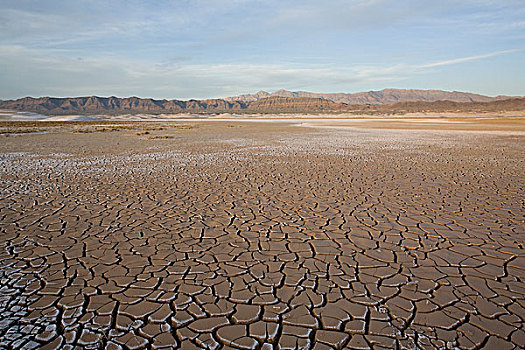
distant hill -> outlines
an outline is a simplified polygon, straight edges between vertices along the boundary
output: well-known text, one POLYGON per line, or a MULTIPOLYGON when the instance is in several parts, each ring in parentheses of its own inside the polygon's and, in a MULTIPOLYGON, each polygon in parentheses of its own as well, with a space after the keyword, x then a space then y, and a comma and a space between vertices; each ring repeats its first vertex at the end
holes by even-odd
POLYGON ((29 97, 8 101, 0 101, 0 108, 34 112, 44 114, 73 114, 77 113, 88 114, 116 114, 139 113, 202 113, 220 111, 233 111, 240 110, 246 105, 241 102, 229 102, 219 99, 182 101, 178 100, 162 100, 146 99, 135 97, 123 98, 90 96, 88 97, 56 98, 48 97, 35 98, 29 97))
POLYGON ((339 103, 352 104, 391 104, 399 102, 430 102, 439 101, 468 102, 488 102, 512 98, 508 96, 502 96, 492 97, 470 93, 453 91, 453 92, 438 90, 393 89, 385 89, 380 91, 374 91, 354 93, 316 93, 301 91, 296 91, 280 90, 270 93, 264 91, 260 91, 254 94, 249 94, 225 98, 226 101, 235 102, 233 101, 250 102, 269 97, 292 97, 296 98, 301 97, 316 98, 320 98, 339 103))
POLYGON ((513 98, 488 102, 461 102, 445 101, 423 102, 399 102, 394 104, 384 105, 347 105, 347 112, 353 114, 378 115, 401 115, 413 113, 449 113, 460 114, 499 115, 513 113, 516 115, 525 116, 525 98, 513 98))
POLYGON ((0 109, 24 111, 50 115, 85 114, 128 114, 137 113, 160 114, 195 113, 293 113, 326 112, 333 112, 345 110, 345 105, 318 98, 301 98, 271 97, 250 102, 234 101, 227 101, 220 99, 182 101, 178 100, 165 100, 143 99, 136 97, 124 98, 91 96, 89 97, 59 98, 44 97, 40 98, 29 97, 8 101, 0 101, 0 109))
MULTIPOLYGON (((250 101, 246 98, 239 100, 230 100, 218 99, 182 101, 178 100, 164 100, 144 99, 136 97, 125 98, 92 96, 88 97, 58 98, 47 97, 35 98, 29 97, 8 101, 0 101, 0 109, 33 112, 46 115, 108 115, 143 114, 179 114, 183 113, 200 114, 217 114, 221 113, 244 114, 271 114, 290 113, 305 114, 320 113, 324 114, 337 113, 344 113, 362 115, 396 115, 410 113, 494 113, 519 112, 525 115, 525 98, 508 98, 504 99, 485 97, 493 100, 478 102, 453 101, 449 100, 396 102, 392 104, 362 104, 358 103, 350 104, 337 102, 324 98, 317 97, 273 96, 261 97, 265 94, 258 93, 259 98, 250 101)), ((481 95, 466 94, 472 97, 481 95)), ((402 90, 406 92, 417 90, 402 90)))

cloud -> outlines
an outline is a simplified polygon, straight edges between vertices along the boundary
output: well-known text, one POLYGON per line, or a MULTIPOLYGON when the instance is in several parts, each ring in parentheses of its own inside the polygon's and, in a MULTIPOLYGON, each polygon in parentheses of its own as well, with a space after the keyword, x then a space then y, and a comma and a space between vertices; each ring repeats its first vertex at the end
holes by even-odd
POLYGON ((14 98, 26 95, 48 95, 61 96, 84 95, 117 95, 121 96, 138 95, 145 97, 168 98, 197 98, 220 97, 263 89, 274 90, 278 88, 295 89, 305 89, 322 84, 325 90, 342 89, 350 83, 378 80, 387 70, 362 69, 353 67, 343 68, 302 64, 261 64, 249 63, 227 64, 188 64, 185 57, 175 57, 168 63, 152 64, 146 61, 119 57, 81 58, 64 56, 61 50, 53 50, 31 49, 20 46, 5 46, 0 46, 0 65, 6 69, 2 74, 4 79, 0 87, 0 96, 14 98))
POLYGON ((28 46, 53 48, 58 46, 71 47, 88 43, 95 44, 99 47, 108 48, 115 42, 149 39, 161 34, 170 35, 176 32, 180 32, 191 23, 198 23, 201 17, 192 18, 189 9, 181 10, 175 5, 167 6, 163 12, 152 6, 142 6, 138 3, 132 2, 112 6, 115 2, 90 1, 86 2, 69 2, 49 1, 49 6, 40 8, 41 4, 35 4, 35 8, 24 7, 15 2, 16 5, 5 5, 0 12, 0 42, 5 45, 9 44, 13 45, 20 44, 28 46))
POLYGON ((497 51, 485 54, 472 56, 453 59, 434 62, 417 66, 417 68, 430 68, 434 67, 451 65, 471 61, 478 60, 495 56, 500 55, 512 53, 520 51, 516 49, 506 50, 497 51))
POLYGON ((502 50, 480 55, 452 59, 424 64, 360 65, 340 65, 297 63, 275 63, 195 64, 190 64, 190 57, 176 56, 156 64, 145 60, 114 56, 88 57, 72 57, 65 55, 63 50, 34 49, 16 45, 0 45, 0 75, 4 78, 0 87, 0 97, 15 98, 27 95, 40 96, 44 95, 61 96, 96 95, 108 96, 112 95, 125 96, 138 95, 142 97, 167 98, 199 98, 222 97, 264 89, 272 91, 281 88, 293 90, 311 90, 321 92, 347 91, 358 86, 374 86, 378 88, 386 87, 418 75, 431 71, 435 68, 512 53, 520 50, 502 50))
POLYGON ((288 28, 294 28, 303 32, 315 32, 326 29, 347 32, 358 32, 364 29, 375 30, 387 27, 391 27, 402 21, 412 22, 420 16, 426 8, 417 3, 413 3, 407 8, 406 1, 399 1, 394 5, 384 0, 326 0, 320 7, 318 1, 312 0, 305 0, 290 6, 281 6, 274 16, 269 21, 269 25, 273 27, 288 28))

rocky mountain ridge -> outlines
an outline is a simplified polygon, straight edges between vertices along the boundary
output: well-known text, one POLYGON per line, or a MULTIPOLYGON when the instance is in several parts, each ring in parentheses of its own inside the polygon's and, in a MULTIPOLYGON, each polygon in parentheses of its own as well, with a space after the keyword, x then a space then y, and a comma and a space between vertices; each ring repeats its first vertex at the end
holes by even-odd
POLYGON ((319 113, 323 114, 340 113, 370 115, 391 115, 407 113, 474 113, 519 111, 525 113, 525 98, 510 98, 479 102, 435 101, 422 101, 398 102, 391 104, 349 104, 337 102, 324 98, 314 97, 303 97, 296 95, 282 97, 276 96, 261 97, 265 94, 259 94, 260 98, 251 101, 215 99, 182 101, 178 100, 159 100, 134 97, 125 98, 92 96, 86 97, 60 98, 45 97, 37 98, 28 97, 9 101, 0 101, 0 109, 40 113, 47 115, 90 115, 161 114, 218 114, 222 113, 243 114, 272 114, 289 113, 306 114, 319 113))
POLYGON ((399 102, 430 102, 441 101, 464 102, 488 102, 512 98, 508 96, 499 96, 493 97, 470 93, 455 91, 404 89, 386 89, 378 91, 373 91, 353 93, 317 93, 302 91, 290 91, 281 89, 271 93, 264 91, 260 91, 254 94, 248 94, 225 98, 226 101, 235 102, 235 101, 246 102, 250 102, 269 97, 291 97, 296 98, 301 97, 316 98, 320 98, 339 103, 352 104, 391 104, 399 102))
POLYGON ((42 97, 38 98, 28 97, 16 100, 6 101, 0 101, 0 109, 23 111, 51 115, 84 114, 132 114, 136 113, 155 114, 175 114, 184 113, 207 114, 230 113, 300 113, 345 111, 346 105, 318 98, 305 98, 271 97, 250 102, 234 101, 228 101, 220 99, 198 100, 183 101, 179 100, 165 100, 143 99, 136 97, 123 98, 91 96, 87 97, 61 98, 42 97))

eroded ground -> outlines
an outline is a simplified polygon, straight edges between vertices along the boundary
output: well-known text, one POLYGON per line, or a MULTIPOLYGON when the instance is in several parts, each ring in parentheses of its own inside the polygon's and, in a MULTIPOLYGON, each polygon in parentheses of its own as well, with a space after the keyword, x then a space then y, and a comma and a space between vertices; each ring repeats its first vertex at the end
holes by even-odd
MULTIPOLYGON (((0 135, 0 348, 184 348, 234 349, 427 348, 483 348, 500 350, 525 347, 523 324, 525 316, 524 181, 524 130, 494 131, 416 130, 322 129, 300 127, 285 123, 175 122, 164 124, 114 126, 61 123, 34 133, 0 135)), ((36 126, 13 124, 8 128, 31 128, 36 126)))

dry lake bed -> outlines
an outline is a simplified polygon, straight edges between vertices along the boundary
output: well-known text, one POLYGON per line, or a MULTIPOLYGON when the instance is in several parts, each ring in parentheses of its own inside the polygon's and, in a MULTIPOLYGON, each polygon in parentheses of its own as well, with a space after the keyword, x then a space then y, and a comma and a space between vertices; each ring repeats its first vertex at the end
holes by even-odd
POLYGON ((13 349, 162 349, 318 349, 521 349, 525 347, 525 193, 525 119, 462 119, 325 121, 281 120, 254 123, 243 120, 198 120, 139 122, 0 122, 0 348, 13 349))

